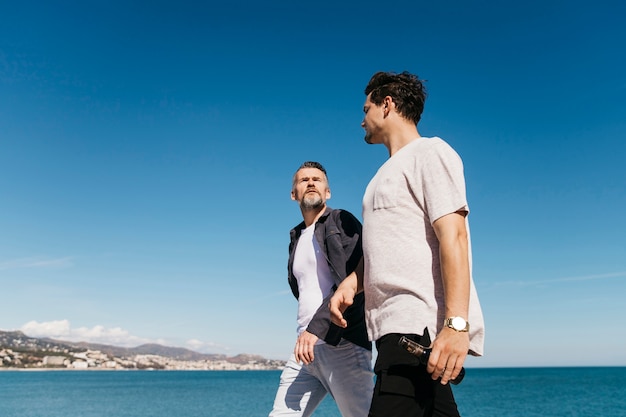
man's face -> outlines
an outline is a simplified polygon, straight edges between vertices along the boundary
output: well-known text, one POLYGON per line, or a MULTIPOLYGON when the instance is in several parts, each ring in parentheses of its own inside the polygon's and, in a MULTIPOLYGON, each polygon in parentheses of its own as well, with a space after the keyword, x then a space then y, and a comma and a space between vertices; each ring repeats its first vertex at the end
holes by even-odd
POLYGON ((299 203, 302 209, 307 210, 315 209, 324 206, 326 201, 331 195, 326 176, 322 171, 316 168, 302 168, 294 175, 294 182, 291 194, 291 198, 299 203))
POLYGON ((370 95, 368 95, 363 106, 364 116, 361 126, 365 129, 365 135, 364 139, 366 143, 371 144, 381 143, 380 133, 381 135, 382 124, 384 121, 384 108, 383 104, 377 105, 370 100, 370 95))

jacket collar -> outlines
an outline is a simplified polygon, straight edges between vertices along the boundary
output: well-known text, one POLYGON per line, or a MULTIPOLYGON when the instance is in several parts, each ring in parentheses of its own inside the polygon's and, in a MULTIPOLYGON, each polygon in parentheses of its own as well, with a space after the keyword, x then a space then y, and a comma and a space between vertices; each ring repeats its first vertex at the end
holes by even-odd
MULTIPOLYGON (((290 235, 292 240, 298 238, 303 230, 306 228, 304 221, 302 221, 290 231, 290 235)), ((315 224, 320 223, 324 223, 329 215, 332 211, 332 207, 326 206, 326 208, 324 212, 319 218, 315 224)))

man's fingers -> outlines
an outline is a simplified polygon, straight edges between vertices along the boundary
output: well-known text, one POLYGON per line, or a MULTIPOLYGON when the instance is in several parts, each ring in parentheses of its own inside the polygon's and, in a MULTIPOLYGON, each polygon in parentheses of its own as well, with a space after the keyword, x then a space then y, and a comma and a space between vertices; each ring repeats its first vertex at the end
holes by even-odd
POLYGON ((437 358, 430 357, 433 362, 429 361, 426 371, 430 373, 433 380, 439 379, 442 385, 444 385, 458 377, 463 367, 463 362, 459 357, 451 356, 447 356, 444 360, 442 355, 438 355, 437 358))
POLYGON ((441 384, 445 385, 449 382, 455 380, 459 375, 463 365, 459 365, 459 361, 449 358, 447 366, 443 370, 441 376, 441 384))
POLYGON ((313 352, 313 348, 308 346, 302 346, 296 355, 296 360, 303 363, 307 365, 313 362, 314 357, 313 352))
POLYGON ((335 311, 331 310, 331 320, 334 324, 344 328, 347 327, 347 322, 343 317, 342 313, 339 311, 335 311))
POLYGON ((294 349, 295 358, 297 362, 301 362, 305 364, 310 364, 314 359, 314 345, 308 344, 307 343, 298 341, 294 349))
POLYGON ((444 367, 440 376, 440 381, 442 385, 446 385, 449 380, 452 373, 452 369, 448 368, 449 367, 444 367))
POLYGON ((329 303, 329 308, 331 317, 331 321, 335 324, 346 329, 347 325, 347 321, 343 318, 343 313, 353 302, 353 300, 346 299, 343 295, 337 294, 336 296, 332 297, 329 303))

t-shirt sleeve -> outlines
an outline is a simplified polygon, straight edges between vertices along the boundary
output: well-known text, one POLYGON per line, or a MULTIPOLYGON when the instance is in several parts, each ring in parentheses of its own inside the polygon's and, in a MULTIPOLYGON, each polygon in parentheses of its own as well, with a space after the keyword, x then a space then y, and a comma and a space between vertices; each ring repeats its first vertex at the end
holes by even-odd
POLYGON ((469 208, 467 203, 462 160, 456 152, 448 145, 442 142, 431 149, 429 154, 422 165, 422 185, 424 192, 426 210, 431 224, 443 216, 460 211, 469 212, 469 208))

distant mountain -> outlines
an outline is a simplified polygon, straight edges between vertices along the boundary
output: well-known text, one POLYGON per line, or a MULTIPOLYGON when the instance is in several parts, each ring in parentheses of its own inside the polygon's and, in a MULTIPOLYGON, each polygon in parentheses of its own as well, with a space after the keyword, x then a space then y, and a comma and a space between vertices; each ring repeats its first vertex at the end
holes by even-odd
POLYGON ((42 341, 69 345, 75 349, 77 348, 93 350, 97 350, 110 355, 120 357, 130 357, 138 354, 143 355, 156 355, 181 360, 201 360, 205 359, 218 360, 227 360, 227 355, 211 354, 203 354, 185 348, 173 347, 169 347, 157 344, 146 344, 131 348, 127 348, 109 345, 83 342, 74 342, 60 341, 52 339, 41 339, 42 341))
POLYGON ((131 348, 118 347, 110 345, 81 342, 74 342, 64 341, 47 338, 38 338, 30 337, 19 331, 0 331, 0 349, 16 349, 30 351, 45 351, 62 350, 67 349, 68 351, 81 350, 97 350, 112 356, 121 357, 131 357, 135 355, 158 355, 164 357, 180 360, 190 361, 203 360, 222 360, 233 363, 246 363, 252 360, 262 361, 266 359, 261 356, 257 355, 242 354, 231 357, 221 354, 203 354, 185 348, 175 347, 169 347, 158 344, 146 344, 131 348))

